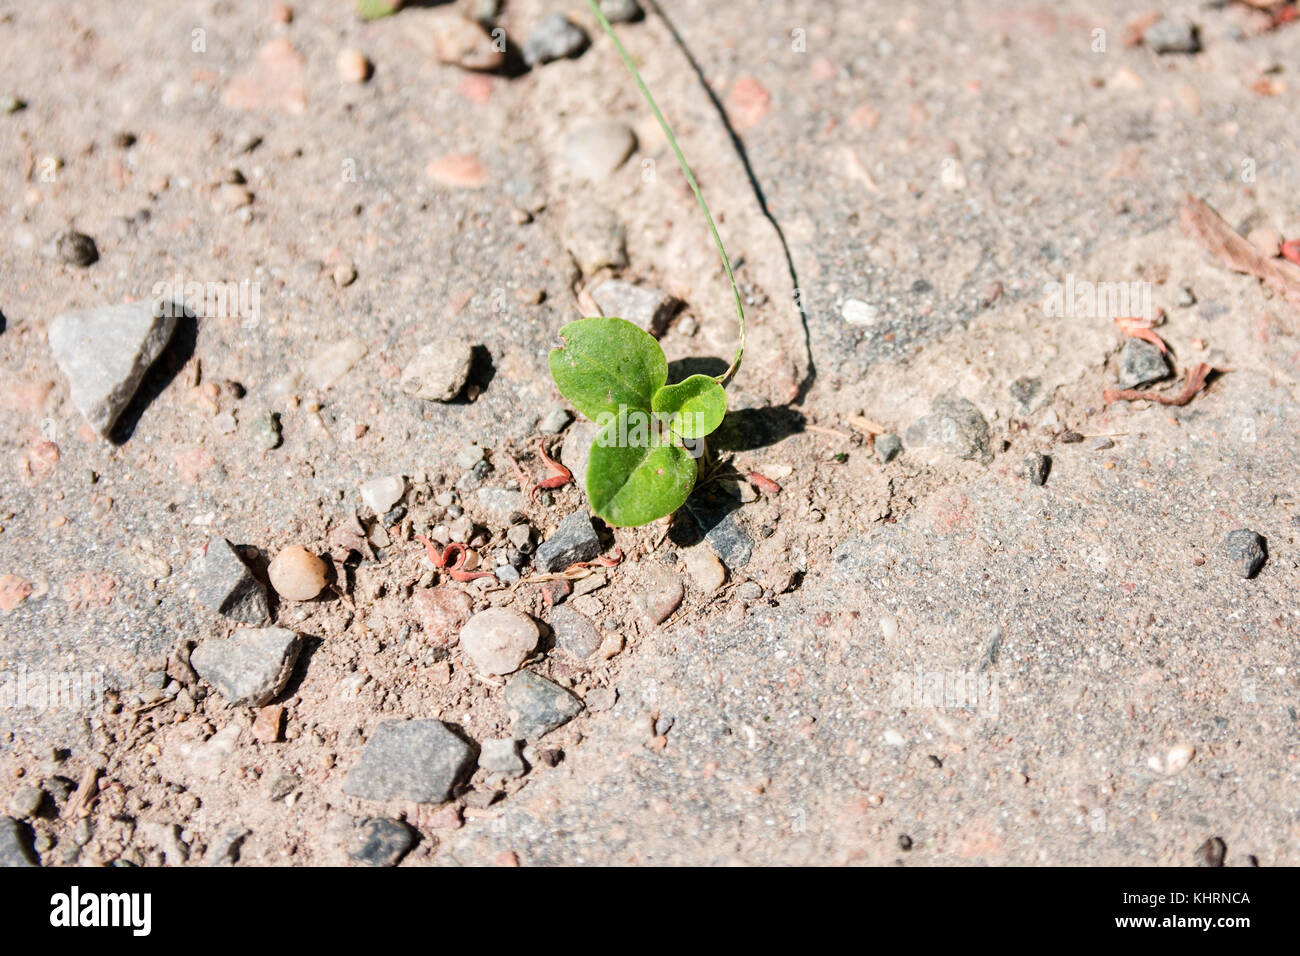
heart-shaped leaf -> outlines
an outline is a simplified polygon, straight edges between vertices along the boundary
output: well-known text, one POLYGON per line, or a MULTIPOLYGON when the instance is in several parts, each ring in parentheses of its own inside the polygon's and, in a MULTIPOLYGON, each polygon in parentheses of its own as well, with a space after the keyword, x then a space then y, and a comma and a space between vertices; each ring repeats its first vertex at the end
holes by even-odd
POLYGON ((697 471, 697 461, 681 446, 667 442, 659 434, 650 415, 642 410, 625 410, 602 428, 591 448, 586 477, 587 494, 593 509, 602 519, 614 526, 640 526, 674 512, 684 503, 694 487, 697 471))
POLYGON ((658 415, 666 418, 673 433, 684 439, 701 438, 711 433, 721 424, 726 412, 726 394, 724 388, 710 375, 696 374, 675 385, 667 385, 659 389, 652 398, 652 410, 658 415))
POLYGON ((551 373, 561 393, 582 414, 595 421, 603 414, 618 416, 621 410, 651 410, 652 398, 667 380, 667 363, 662 350, 652 336, 626 320, 609 317, 591 317, 572 322, 559 331, 565 345, 550 352, 549 363, 551 373))

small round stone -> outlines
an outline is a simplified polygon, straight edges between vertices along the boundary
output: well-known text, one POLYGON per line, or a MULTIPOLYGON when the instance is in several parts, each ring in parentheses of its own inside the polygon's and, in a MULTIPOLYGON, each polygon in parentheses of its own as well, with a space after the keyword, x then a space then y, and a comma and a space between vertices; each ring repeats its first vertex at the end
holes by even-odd
POLYGON ((99 257, 97 246, 93 238, 85 234, 73 231, 68 231, 59 236, 56 243, 56 250, 59 258, 65 263, 82 267, 86 267, 96 262, 99 257))
POLYGON ((293 545, 282 550, 269 565, 268 574, 272 585, 279 595, 289 600, 304 601, 313 599, 319 595, 326 583, 326 566, 324 561, 303 546, 293 545))
POLYGON ((686 550, 683 559, 686 569, 697 586, 708 595, 722 587, 726 579, 726 569, 714 553, 705 546, 686 550))
POLYGON ((356 83, 364 83, 369 79, 372 73, 372 64, 365 55, 354 49, 344 49, 338 55, 336 63, 340 76, 345 82, 356 83))
POLYGON ((475 614, 460 632, 460 646, 479 672, 487 676, 498 676, 512 673, 519 668, 536 647, 540 636, 540 628, 530 616, 509 608, 493 608, 475 614))

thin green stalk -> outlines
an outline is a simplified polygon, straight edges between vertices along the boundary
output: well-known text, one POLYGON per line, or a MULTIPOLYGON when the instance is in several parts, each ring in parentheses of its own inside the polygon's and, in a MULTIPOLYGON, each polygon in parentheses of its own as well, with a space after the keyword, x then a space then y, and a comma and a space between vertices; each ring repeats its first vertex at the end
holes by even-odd
POLYGON ((680 167, 706 218, 734 296, 739 330, 739 344, 733 360, 726 372, 715 379, 725 386, 734 376, 740 367, 746 340, 746 326, 741 297, 730 263, 714 221, 700 188, 684 156, 672 131, 643 80, 634 62, 614 31, 612 26, 599 7, 597 0, 586 0, 605 33, 609 36, 628 70, 634 79, 672 147, 680 167))

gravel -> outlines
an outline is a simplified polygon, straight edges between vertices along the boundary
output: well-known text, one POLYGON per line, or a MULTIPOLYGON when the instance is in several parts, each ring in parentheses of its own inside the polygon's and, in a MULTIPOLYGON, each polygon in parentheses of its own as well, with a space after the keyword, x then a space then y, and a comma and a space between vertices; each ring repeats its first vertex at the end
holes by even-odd
POLYGON ((578 176, 596 182, 606 180, 625 162, 638 145, 632 129, 620 122, 605 120, 580 127, 569 134, 564 141, 562 151, 565 162, 578 176))
POLYGON ((362 821, 347 849, 348 857, 355 862, 366 866, 383 867, 395 866, 415 844, 415 837, 410 828, 403 822, 387 818, 369 818, 362 821))
POLYGON ((393 475, 370 480, 364 483, 357 490, 363 503, 376 515, 384 515, 402 498, 406 490, 406 482, 402 475, 393 475))
POLYGON ((246 624, 261 625, 270 622, 269 600, 266 586, 258 580, 232 544, 224 538, 216 537, 209 540, 199 573, 197 591, 199 601, 211 610, 246 624))
POLYGON ((525 41, 523 49, 524 62, 530 67, 580 55, 589 45, 589 38, 584 30, 571 22, 562 13, 553 13, 544 17, 532 30, 525 41))
POLYGON ((92 237, 75 231, 71 231, 61 234, 56 241, 56 252, 60 260, 68 264, 80 267, 88 267, 98 261, 99 255, 96 243, 92 237))
POLYGON ((642 8, 635 0, 600 0, 599 6, 601 11, 611 23, 620 23, 633 22, 641 19, 644 15, 642 8))
POLYGON ((1051 469, 1052 461, 1048 455, 1040 453, 1035 453, 1024 459, 1021 468, 1021 475, 1037 487, 1045 484, 1051 469))
POLYGON ((479 673, 489 676, 498 676, 514 673, 534 650, 540 637, 540 630, 536 622, 526 614, 511 608, 491 608, 474 615, 461 631, 459 639, 461 648, 479 673))
POLYGON ((1120 363, 1119 386, 1124 389, 1134 388, 1167 378, 1173 373, 1166 358, 1155 345, 1138 339, 1129 338, 1120 354, 1120 363))
POLYGON ((878 437, 874 442, 875 454, 878 461, 882 464, 888 464, 902 452, 903 448, 902 439, 895 433, 886 433, 878 437))
POLYGON ((301 639, 295 632, 279 627, 237 629, 228 639, 208 638, 191 652, 190 663, 199 676, 213 685, 233 705, 264 706, 285 688, 292 673, 301 649, 301 639))
POLYGON ((570 607, 562 605, 552 608, 549 623, 554 635, 556 649, 578 660, 586 660, 596 653, 602 642, 602 637, 596 626, 586 615, 570 607))
POLYGON ((657 338, 666 331, 670 320, 680 304, 674 297, 654 288, 636 285, 620 279, 609 279, 592 289, 592 298, 603 315, 622 318, 636 325, 657 338))
POLYGON ((421 803, 441 803, 450 798, 453 787, 474 764, 473 748, 440 720, 426 718, 409 720, 387 720, 377 726, 366 745, 356 766, 346 778, 343 789, 350 796, 371 800, 405 800, 421 803))
POLYGON ((52 321, 48 335, 51 350, 60 368, 69 381, 72 401, 99 435, 106 438, 121 414, 130 403, 149 368, 164 351, 174 332, 177 321, 174 316, 155 316, 150 303, 136 303, 63 313, 52 321))
POLYGON ((526 766, 520 754, 518 741, 512 738, 482 740, 478 764, 480 768, 512 778, 523 775, 526 771, 526 766))
POLYGON ((992 459, 988 424, 976 406, 964 398, 948 393, 933 400, 931 414, 915 422, 906 430, 905 437, 908 445, 937 447, 960 459, 979 461, 988 464, 992 459))
POLYGON ((567 214, 563 226, 564 243, 584 275, 591 275, 605 268, 620 270, 628 266, 626 229, 615 213, 608 208, 590 203, 581 203, 567 214))
POLYGON ((33 841, 31 829, 19 820, 7 816, 0 818, 0 868, 39 866, 33 847, 33 841))
POLYGON ((1237 529, 1228 533, 1225 540, 1224 549, 1225 556, 1234 563, 1240 576, 1244 579, 1253 578, 1265 564, 1267 557, 1267 546, 1265 537, 1249 529, 1237 529))
POLYGON ((1201 50, 1198 27, 1184 17, 1174 15, 1163 17, 1147 29, 1143 36, 1143 42, 1158 54, 1182 53, 1193 54, 1201 50))
POLYGON ((405 392, 415 397, 431 401, 446 402, 452 401, 460 393, 469 377, 473 362, 473 344, 464 340, 453 340, 427 344, 421 347, 413 359, 406 365, 401 374, 400 385, 405 392))
POLYGON ((575 563, 594 560, 602 551, 601 545, 589 515, 581 511, 576 511, 567 516, 553 534, 537 548, 535 562, 537 569, 544 573, 552 573, 564 570, 575 563))
POLYGON ((583 710, 583 703, 563 687, 531 671, 525 670, 512 677, 506 685, 504 695, 514 738, 531 741, 542 737, 566 723, 583 710))

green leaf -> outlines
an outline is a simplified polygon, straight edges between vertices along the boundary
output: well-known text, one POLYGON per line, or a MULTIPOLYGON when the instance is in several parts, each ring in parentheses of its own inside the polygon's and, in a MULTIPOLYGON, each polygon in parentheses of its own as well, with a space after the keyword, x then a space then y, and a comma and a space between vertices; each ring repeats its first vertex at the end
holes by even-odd
POLYGON ((594 421, 603 413, 616 417, 622 408, 650 411, 653 397, 667 380, 667 364, 662 350, 652 336, 626 320, 608 317, 595 317, 576 320, 559 331, 566 345, 550 351, 549 364, 552 375, 561 393, 580 412, 594 421))
POLYGON ((395 13, 402 5, 405 0, 357 0, 356 5, 357 12, 361 19, 369 21, 385 17, 395 13))
POLYGON ((652 410, 657 414, 668 417, 673 433, 684 439, 701 438, 711 433, 721 424, 726 412, 726 390, 710 375, 696 374, 675 385, 667 385, 657 391, 652 398, 652 410))
POLYGON ((586 488, 593 510, 610 525, 627 527, 643 525, 674 512, 684 503, 693 489, 697 473, 697 461, 681 446, 665 442, 659 435, 648 412, 626 410, 603 427, 592 446, 586 476, 586 488))

